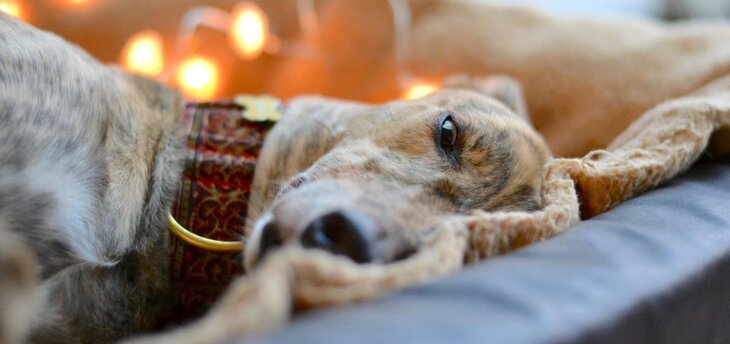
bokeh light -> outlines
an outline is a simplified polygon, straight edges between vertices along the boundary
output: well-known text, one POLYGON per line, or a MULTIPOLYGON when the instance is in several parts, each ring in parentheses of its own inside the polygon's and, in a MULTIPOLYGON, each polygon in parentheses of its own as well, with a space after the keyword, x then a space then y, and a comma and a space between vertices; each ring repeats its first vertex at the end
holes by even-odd
POLYGON ((62 4, 69 7, 80 7, 85 6, 90 4, 94 1, 92 0, 61 0, 62 4))
POLYGON ((208 59, 198 56, 194 56, 186 59, 179 65, 177 76, 178 85, 183 93, 187 96, 199 100, 209 100, 214 98, 218 90, 219 76, 219 70, 215 63, 208 59))
POLYGON ((261 54, 265 47, 269 33, 269 27, 268 20, 265 14, 259 7, 252 3, 245 2, 238 5, 234 8, 229 34, 233 45, 239 56, 244 59, 255 59, 261 54))
POLYGON ((22 10, 20 6, 16 1, 8 0, 1 0, 0 3, 0 12, 3 12, 12 16, 22 19, 22 10))
POLYGON ((122 53, 122 65, 129 71, 149 76, 157 76, 164 70, 164 62, 163 41, 161 35, 154 31, 143 31, 131 37, 127 42, 122 53))
POLYGON ((438 89, 438 85, 435 83, 423 81, 418 81, 410 84, 404 93, 403 99, 416 99, 424 97, 434 92, 438 89))

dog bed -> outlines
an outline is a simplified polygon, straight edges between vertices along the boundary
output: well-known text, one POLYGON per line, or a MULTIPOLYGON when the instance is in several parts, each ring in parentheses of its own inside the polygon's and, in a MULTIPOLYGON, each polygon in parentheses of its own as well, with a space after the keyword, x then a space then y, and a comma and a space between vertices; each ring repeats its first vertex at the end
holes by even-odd
POLYGON ((469 266, 459 273, 432 284, 415 288, 366 304, 314 312, 297 317, 289 327, 269 337, 254 338, 250 343, 445 343, 714 343, 730 341, 730 328, 725 324, 724 315, 730 312, 730 280, 727 275, 730 263, 730 163, 704 162, 694 166, 687 173, 653 191, 628 201, 605 213, 577 224, 569 231, 550 240, 469 266))

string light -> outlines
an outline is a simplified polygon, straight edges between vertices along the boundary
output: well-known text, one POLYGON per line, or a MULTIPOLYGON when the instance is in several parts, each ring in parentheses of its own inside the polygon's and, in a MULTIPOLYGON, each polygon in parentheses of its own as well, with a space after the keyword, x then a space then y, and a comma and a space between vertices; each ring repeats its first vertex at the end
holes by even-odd
POLYGON ((249 2, 245 2, 236 6, 234 9, 229 33, 232 44, 241 58, 249 60, 257 58, 265 48, 269 34, 269 28, 268 19, 263 11, 255 4, 249 2))
POLYGON ((211 60, 198 56, 194 56, 185 60, 180 64, 177 75, 177 79, 178 85, 183 93, 190 97, 200 100, 209 100, 214 98, 218 90, 219 72, 218 68, 211 60))
POLYGON ((122 65, 129 71, 149 76, 157 76, 163 71, 164 67, 163 43, 161 35, 157 32, 148 30, 136 34, 129 39, 124 48, 122 54, 122 65))
POLYGON ((22 11, 20 6, 17 2, 10 0, 2 0, 4 1, 0 1, 0 11, 15 17, 23 19, 22 18, 22 11))
MULTIPOLYGON (((259 6, 249 1, 238 3, 230 14, 217 8, 206 6, 191 8, 183 17, 175 51, 175 56, 180 56, 187 49, 197 26, 204 25, 228 33, 231 44, 239 57, 249 60, 258 58, 264 50, 272 54, 277 54, 281 44, 277 36, 270 33, 269 19, 259 6)), ((122 52, 121 63, 125 69, 132 72, 164 79, 173 76, 182 92, 192 98, 204 100, 212 99, 218 93, 220 73, 219 68, 214 62, 199 56, 191 57, 178 63, 172 61, 172 67, 166 73, 163 42, 159 33, 152 31, 144 31, 129 38, 122 52)), ((410 7, 407 0, 388 0, 392 11, 395 27, 395 43, 401 83, 404 90, 402 97, 406 99, 420 98, 432 93, 438 89, 438 84, 425 81, 411 81, 409 44, 410 38, 410 7)), ((318 27, 318 21, 313 0, 297 0, 300 23, 304 31, 313 31, 318 27)), ((22 17, 22 9, 16 0, 0 0, 0 11, 18 17, 22 17)), ((65 5, 77 7, 92 4, 95 0, 55 0, 65 5)))
POLYGON ((417 81, 410 84, 406 89, 403 96, 404 99, 416 99, 424 97, 434 92, 438 89, 438 85, 434 83, 425 81, 417 81))

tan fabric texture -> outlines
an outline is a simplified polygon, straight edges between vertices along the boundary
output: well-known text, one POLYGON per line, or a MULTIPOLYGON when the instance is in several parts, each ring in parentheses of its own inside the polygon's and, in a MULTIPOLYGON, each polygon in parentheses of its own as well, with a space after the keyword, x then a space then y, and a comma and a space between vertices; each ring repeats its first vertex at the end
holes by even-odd
MULTIPOLYGON (((562 97, 551 101, 560 102, 563 109, 584 109, 590 105, 582 95, 599 86, 596 82, 607 78, 605 68, 618 69, 612 88, 637 82, 653 85, 648 99, 656 99, 655 104, 603 150, 596 150, 580 158, 555 158, 546 165, 542 195, 542 210, 530 213, 489 213, 481 211, 450 219, 440 225, 423 249, 409 259, 389 265, 360 265, 328 254, 291 248, 271 255, 255 272, 238 279, 206 317, 191 325, 162 335, 140 339, 157 343, 214 343, 233 337, 266 333, 285 325, 295 310, 364 301, 452 273, 466 264, 558 235, 582 219, 590 218, 664 182, 690 167, 708 147, 713 154, 723 155, 730 143, 726 133, 730 127, 730 78, 720 79, 684 96, 677 94, 694 87, 711 75, 724 75, 730 65, 727 40, 721 44, 712 31, 698 31, 695 26, 677 27, 671 33, 650 31, 644 24, 632 22, 627 24, 581 22, 601 32, 612 30, 611 36, 602 35, 603 43, 583 45, 596 51, 631 45, 639 52, 627 58, 645 59, 619 63, 610 52, 602 60, 600 51, 593 54, 595 61, 583 60, 590 65, 576 65, 569 50, 549 56, 556 68, 574 69, 588 81, 572 84, 566 79, 551 97, 562 97), (712 64, 705 59, 688 60, 687 49, 701 44, 707 56, 713 56, 712 64), (671 64, 680 60, 671 76, 655 74, 658 67, 649 65, 657 63, 671 64), (716 45, 718 54, 711 53, 716 45)), ((537 16, 543 30, 553 30, 541 35, 569 36, 571 40, 593 41, 595 37, 592 30, 580 32, 572 29, 560 18, 536 15, 531 10, 512 10, 498 21, 512 27, 536 25, 537 16)), ((494 61, 520 58, 527 48, 548 44, 521 37, 521 48, 484 49, 484 59, 494 61)), ((571 124, 563 134, 568 138, 586 126, 596 133, 608 119, 594 116, 621 116, 622 108, 597 109, 587 117, 601 120, 593 123, 585 117, 577 128, 571 124)), ((511 37, 503 27, 499 33, 503 37, 511 37)), ((637 105, 629 111, 647 110, 637 105)), ((606 101, 596 101, 596 106, 602 106, 606 101)), ((730 38, 730 30, 725 29, 726 37, 730 38)), ((486 29, 478 25, 474 29, 486 29)))

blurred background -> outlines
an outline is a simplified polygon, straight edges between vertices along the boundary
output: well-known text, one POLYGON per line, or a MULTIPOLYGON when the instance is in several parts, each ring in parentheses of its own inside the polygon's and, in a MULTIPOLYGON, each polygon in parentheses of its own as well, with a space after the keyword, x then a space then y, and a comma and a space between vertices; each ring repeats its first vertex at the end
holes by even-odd
MULTIPOLYGON (((278 0, 272 1, 204 0, 0 0, 0 10, 14 15, 35 26, 55 33, 79 46, 104 63, 117 64, 130 71, 150 76, 182 90, 188 98, 205 100, 230 97, 238 93, 269 94, 286 99, 304 93, 314 93, 335 97, 377 102, 399 97, 416 97, 437 88, 437 80, 421 80, 408 66, 408 30, 412 17, 434 0, 278 0), (396 82, 374 84, 363 76, 372 71, 392 77, 396 82), (372 58, 371 51, 379 51, 377 60, 372 58), (302 69, 314 72, 298 75, 302 69), (336 87, 344 83, 352 87, 336 87), (326 82, 335 77, 337 82, 326 82)), ((604 18, 621 17, 647 17, 662 20, 679 20, 691 18, 721 18, 730 14, 730 0, 496 0, 500 2, 535 6, 566 14, 604 18)))

